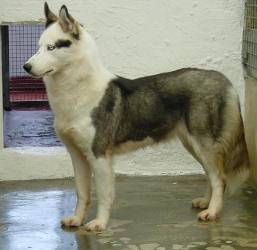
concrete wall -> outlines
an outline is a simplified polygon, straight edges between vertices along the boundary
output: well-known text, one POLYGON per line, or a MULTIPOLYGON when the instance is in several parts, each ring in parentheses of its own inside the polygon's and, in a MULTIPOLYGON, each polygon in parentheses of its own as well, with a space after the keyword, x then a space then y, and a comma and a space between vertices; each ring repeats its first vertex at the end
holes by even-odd
MULTIPOLYGON (((112 72, 127 77, 134 77, 168 71, 183 67, 200 67, 218 70, 226 74, 236 87, 243 102, 244 85, 241 64, 241 51, 243 16, 243 0, 236 1, 232 0, 182 0, 178 1, 172 0, 125 0, 121 1, 113 0, 106 1, 96 0, 60 1, 47 1, 55 12, 64 2, 68 6, 72 15, 80 20, 95 38, 105 63, 112 72)), ((59 150, 40 148, 28 149, 19 150, 13 149, 3 150, 0 154, 0 178, 5 179, 62 177, 71 175, 70 163, 64 152, 59 150), (43 165, 45 171, 40 171, 43 165)), ((134 174, 173 174, 196 173, 201 172, 199 166, 182 148, 178 142, 158 146, 146 149, 118 158, 115 164, 116 172, 134 174)), ((43 17, 43 0, 28 0, 24 1, 12 0, 1 0, 0 23, 11 22, 40 21, 43 17)))

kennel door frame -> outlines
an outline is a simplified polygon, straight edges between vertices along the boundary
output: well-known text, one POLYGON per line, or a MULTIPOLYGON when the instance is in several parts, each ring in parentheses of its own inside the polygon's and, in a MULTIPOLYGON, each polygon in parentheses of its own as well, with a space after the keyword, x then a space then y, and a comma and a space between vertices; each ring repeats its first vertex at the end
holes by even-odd
MULTIPOLYGON (((1 151, 4 147, 4 143, 3 126, 3 78, 4 80, 3 73, 3 65, 0 68, 0 82, 2 86, 0 88, 0 104, 1 102, 0 108, 1 106, 0 113, 0 149, 1 151)), ((3 26, 1 24, 0 41, 0 52, 1 64, 3 64, 3 57, 2 54, 3 50, 2 41, 3 43, 2 34, 2 28, 3 26)))
POLYGON ((246 0, 245 5, 244 28, 243 33, 242 56, 242 60, 244 72, 245 86, 245 114, 244 112, 245 120, 245 131, 246 141, 249 153, 250 163, 252 167, 251 176, 253 181, 257 184, 257 131, 256 127, 257 123, 257 114, 255 109, 257 104, 256 100, 257 96, 257 0, 246 0))
POLYGON ((6 110, 11 110, 11 106, 9 88, 9 41, 8 26, 6 25, 2 25, 1 28, 1 40, 2 54, 1 59, 2 57, 2 74, 3 80, 2 78, 3 90, 3 108, 6 110))
MULTIPOLYGON (((2 43, 3 41, 2 32, 0 32, 0 56, 1 60, 0 71, 0 136, 0 181, 19 180, 23 180, 38 179, 49 179, 64 178, 73 176, 73 172, 72 168, 71 161, 65 149, 61 147, 53 147, 49 148, 45 147, 33 147, 11 148, 4 148, 4 135, 3 130, 4 122, 3 115, 4 117, 3 94, 3 82, 4 78, 3 73, 3 55, 4 53, 2 43)), ((0 23, 0 27, 1 31, 3 26, 9 25, 9 23, 0 23)))

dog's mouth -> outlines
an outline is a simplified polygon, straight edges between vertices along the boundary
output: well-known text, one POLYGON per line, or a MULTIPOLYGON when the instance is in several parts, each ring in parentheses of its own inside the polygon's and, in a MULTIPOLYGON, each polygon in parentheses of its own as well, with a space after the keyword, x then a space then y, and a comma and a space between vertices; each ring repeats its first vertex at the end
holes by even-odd
POLYGON ((49 70, 44 73, 44 75, 49 73, 53 71, 53 69, 49 70))
POLYGON ((35 78, 41 78, 46 75, 54 71, 55 70, 51 69, 47 71, 42 74, 38 75, 37 75, 32 72, 29 73, 35 78))

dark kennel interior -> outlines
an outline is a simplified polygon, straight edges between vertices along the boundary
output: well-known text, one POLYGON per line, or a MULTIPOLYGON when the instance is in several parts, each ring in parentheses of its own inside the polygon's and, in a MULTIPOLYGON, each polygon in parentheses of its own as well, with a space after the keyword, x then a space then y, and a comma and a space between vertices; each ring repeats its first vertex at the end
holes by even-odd
POLYGON ((53 115, 49 107, 45 87, 41 79, 37 79, 33 78, 24 71, 23 66, 26 61, 38 50, 38 41, 44 29, 44 24, 14 24, 1 26, 2 36, 2 48, 3 90, 4 118, 4 147, 11 147, 36 146, 41 146, 45 147, 62 145, 55 135, 53 124, 53 115))
POLYGON ((10 110, 14 108, 35 108, 48 106, 47 97, 45 87, 41 79, 34 79, 25 72, 23 68, 24 63, 38 50, 38 41, 41 34, 44 29, 44 24, 16 24, 14 25, 7 25, 2 27, 3 64, 4 82, 4 106, 5 110, 10 110))

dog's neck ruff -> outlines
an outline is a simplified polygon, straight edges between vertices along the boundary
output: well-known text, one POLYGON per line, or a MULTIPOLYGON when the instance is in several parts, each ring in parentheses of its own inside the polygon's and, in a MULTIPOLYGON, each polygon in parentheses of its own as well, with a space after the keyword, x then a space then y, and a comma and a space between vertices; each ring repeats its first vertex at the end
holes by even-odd
MULTIPOLYGON (((74 55, 74 62, 65 66, 66 67, 53 75, 45 76, 44 81, 46 84, 49 101, 55 115, 64 115, 68 117, 74 115, 75 111, 78 107, 85 106, 84 110, 89 114, 92 109, 98 104, 104 94, 108 84, 115 76, 104 67, 100 59, 95 43, 88 33, 84 31, 81 37, 81 53, 78 55, 74 55)), ((70 119, 74 119, 74 117, 70 117, 70 119)))

